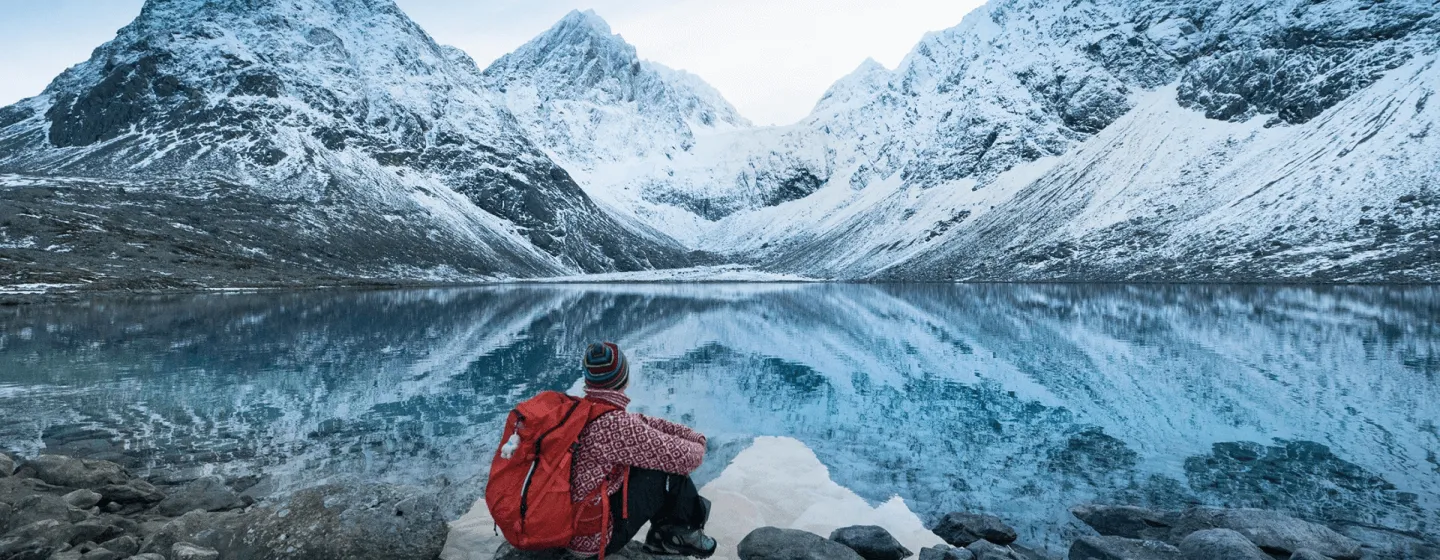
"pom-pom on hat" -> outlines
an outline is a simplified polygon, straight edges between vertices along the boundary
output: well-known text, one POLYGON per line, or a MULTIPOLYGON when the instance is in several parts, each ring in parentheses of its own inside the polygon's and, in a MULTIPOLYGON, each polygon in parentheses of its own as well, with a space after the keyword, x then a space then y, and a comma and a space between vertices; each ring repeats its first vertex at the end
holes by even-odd
POLYGON ((628 363, 625 356, 615 343, 607 342, 589 344, 582 359, 585 370, 585 380, 587 387, 599 389, 616 390, 624 388, 628 382, 628 363))

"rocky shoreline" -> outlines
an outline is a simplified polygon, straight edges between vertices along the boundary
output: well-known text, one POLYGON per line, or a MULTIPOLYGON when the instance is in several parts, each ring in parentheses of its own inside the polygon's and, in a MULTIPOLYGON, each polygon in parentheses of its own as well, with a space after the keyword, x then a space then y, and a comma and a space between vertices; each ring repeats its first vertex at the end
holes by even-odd
MULTIPOLYGON (((0 452, 0 560, 241 560, 286 559, 429 560, 441 557, 451 528, 436 497, 420 488, 380 484, 325 485, 298 491, 281 498, 257 498, 245 490, 255 482, 206 476, 174 486, 133 476, 121 465, 108 461, 47 454, 19 462, 0 452)), ((1195 507, 1174 511, 1152 510, 1133 506, 1084 504, 1070 510, 1093 534, 1077 536, 1064 556, 1070 560, 1373 560, 1440 559, 1440 543, 1432 537, 1377 527, 1353 525, 1330 527, 1267 510, 1195 507)), ((1015 530, 998 517, 955 511, 926 526, 944 544, 911 551, 879 526, 845 526, 825 536, 789 528, 763 527, 753 530, 738 545, 740 560, 905 560, 1053 560, 1057 556, 1026 547, 1015 530)), ((501 560, 560 559, 565 554, 520 552, 502 545, 486 558, 501 560)), ((653 560, 635 542, 615 558, 653 560)))

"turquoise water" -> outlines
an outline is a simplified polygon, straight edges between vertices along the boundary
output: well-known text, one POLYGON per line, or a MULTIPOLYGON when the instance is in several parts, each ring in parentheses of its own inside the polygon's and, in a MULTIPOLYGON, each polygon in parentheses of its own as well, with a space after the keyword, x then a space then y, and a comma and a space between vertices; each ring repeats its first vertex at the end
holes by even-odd
POLYGON ((1434 533, 1440 523, 1440 291, 1434 288, 994 285, 704 285, 521 286, 368 292, 340 291, 98 299, 82 303, 0 308, 0 446, 27 455, 48 447, 117 461, 162 480, 184 480, 204 471, 261 478, 260 490, 281 491, 321 482, 361 478, 422 485, 440 492, 455 515, 480 493, 499 424, 512 403, 539 390, 572 388, 580 351, 588 340, 615 339, 635 363, 634 408, 692 424, 713 440, 701 479, 713 477, 756 435, 792 436, 813 449, 836 482, 877 503, 898 494, 923 518, 956 509, 986 510, 1016 522, 1029 542, 1057 543, 1077 529, 1065 510, 1087 500, 1175 507, 1195 503, 1284 509, 1313 519, 1374 523, 1434 533))

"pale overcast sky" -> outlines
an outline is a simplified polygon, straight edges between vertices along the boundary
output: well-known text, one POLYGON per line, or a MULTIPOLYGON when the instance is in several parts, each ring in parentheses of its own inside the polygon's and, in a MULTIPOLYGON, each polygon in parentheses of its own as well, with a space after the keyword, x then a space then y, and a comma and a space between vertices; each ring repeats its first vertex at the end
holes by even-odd
MULTIPOLYGON (((467 50, 482 67, 548 28, 572 9, 594 9, 645 58, 699 75, 722 92, 741 113, 758 124, 786 124, 803 118, 829 85, 871 57, 892 69, 926 32, 955 26, 980 0, 399 0, 398 4, 439 42, 467 50)), ((0 107, 38 93, 63 69, 87 58, 93 48, 108 40, 140 11, 143 0, 0 0, 0 107)))

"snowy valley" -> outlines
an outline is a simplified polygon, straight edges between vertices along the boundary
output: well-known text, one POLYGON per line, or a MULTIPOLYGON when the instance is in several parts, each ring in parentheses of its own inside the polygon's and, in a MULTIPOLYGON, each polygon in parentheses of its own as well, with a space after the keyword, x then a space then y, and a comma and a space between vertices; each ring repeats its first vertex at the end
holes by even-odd
POLYGON ((37 96, 0 112, 0 270, 24 283, 198 285, 491 280, 743 265, 759 277, 858 280, 1003 280, 1432 282, 1440 277, 1440 138, 1430 132, 1440 113, 1431 96, 1440 86, 1440 17, 1430 1, 1093 0, 994 0, 954 27, 927 35, 894 70, 868 60, 833 86, 801 123, 755 127, 700 77, 648 61, 593 12, 573 12, 544 33, 482 70, 459 50, 438 46, 388 0, 271 0, 258 10, 229 10, 193 0, 150 0, 140 18, 37 96))

